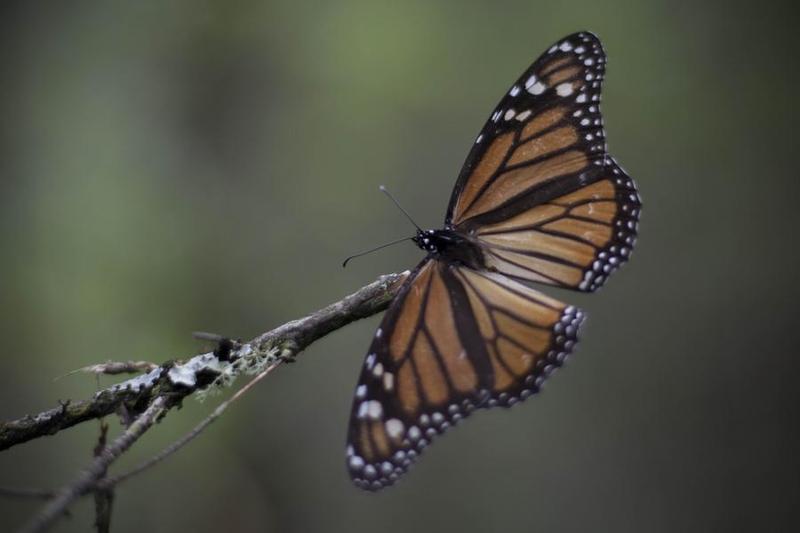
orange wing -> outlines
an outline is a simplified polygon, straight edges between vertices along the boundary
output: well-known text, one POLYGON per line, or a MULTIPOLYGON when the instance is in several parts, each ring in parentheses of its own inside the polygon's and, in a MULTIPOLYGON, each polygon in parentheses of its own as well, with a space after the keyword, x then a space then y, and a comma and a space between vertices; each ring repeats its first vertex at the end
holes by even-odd
POLYGON ((578 328, 583 318, 582 312, 496 273, 476 271, 433 259, 425 259, 409 279, 387 312, 370 347, 356 391, 350 421, 347 452, 348 469, 355 483, 362 488, 377 490, 391 484, 398 479, 434 437, 460 421, 477 408, 508 407, 538 391, 544 379, 564 361, 576 342, 578 328))
POLYGON ((522 75, 498 106, 476 140, 456 184, 446 219, 446 226, 476 237, 485 246, 487 266, 517 279, 541 282, 590 292, 599 287, 613 270, 626 261, 635 241, 640 204, 634 183, 607 153, 599 103, 606 58, 597 36, 585 32, 572 35, 553 46, 522 75))

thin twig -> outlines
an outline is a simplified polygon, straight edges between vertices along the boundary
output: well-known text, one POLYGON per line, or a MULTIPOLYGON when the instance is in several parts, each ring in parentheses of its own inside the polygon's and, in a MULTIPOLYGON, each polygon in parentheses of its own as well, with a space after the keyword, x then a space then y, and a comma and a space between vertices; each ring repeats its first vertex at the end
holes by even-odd
MULTIPOLYGON (((95 526, 98 533, 110 533, 110 527, 114 496, 113 488, 97 488, 93 491, 95 506, 95 526)), ((100 419, 100 434, 93 453, 94 457, 99 457, 106 448, 107 442, 107 437, 109 426, 105 419, 100 419)), ((104 469, 101 475, 98 479, 98 483, 104 479, 108 469, 104 469)))
POLYGON ((0 487, 0 497, 4 497, 26 499, 49 499, 56 495, 54 490, 40 489, 26 489, 7 487, 0 487))
POLYGON ((127 450, 156 422, 163 413, 171 407, 169 400, 165 397, 157 397, 149 407, 110 445, 106 447, 92 462, 89 466, 78 475, 74 481, 63 487, 53 499, 30 522, 20 529, 20 533, 36 533, 46 530, 67 508, 73 501, 91 489, 111 464, 123 453, 127 450))
POLYGON ((159 365, 146 361, 110 361, 87 366, 74 370, 56 378, 56 380, 73 375, 77 373, 86 373, 98 375, 110 375, 127 374, 149 372, 159 367, 159 365))
POLYGON ((199 423, 188 433, 165 448, 159 453, 127 472, 116 476, 110 476, 97 482, 98 488, 103 489, 113 487, 120 483, 125 481, 162 461, 177 451, 198 436, 212 423, 223 414, 228 407, 281 364, 284 360, 279 360, 267 367, 228 399, 220 404, 213 412, 199 423))
POLYGON ((110 533, 110 529, 112 511, 114 499, 114 493, 112 489, 104 489, 98 488, 93 491, 95 504, 95 526, 98 533, 110 533))

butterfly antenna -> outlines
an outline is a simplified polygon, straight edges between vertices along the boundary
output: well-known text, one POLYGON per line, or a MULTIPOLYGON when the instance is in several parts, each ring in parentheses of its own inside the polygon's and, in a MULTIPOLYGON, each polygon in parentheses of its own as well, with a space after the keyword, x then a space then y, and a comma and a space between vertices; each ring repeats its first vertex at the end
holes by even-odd
POLYGON ((351 259, 365 255, 379 250, 387 247, 408 240, 410 240, 414 237, 406 237, 379 246, 359 253, 348 257, 342 262, 343 269, 351 259))
POLYGON ((404 209, 387 189, 382 185, 380 185, 379 188, 383 193, 387 195, 390 199, 398 208, 409 220, 420 232, 422 229, 411 217, 408 212, 404 209))

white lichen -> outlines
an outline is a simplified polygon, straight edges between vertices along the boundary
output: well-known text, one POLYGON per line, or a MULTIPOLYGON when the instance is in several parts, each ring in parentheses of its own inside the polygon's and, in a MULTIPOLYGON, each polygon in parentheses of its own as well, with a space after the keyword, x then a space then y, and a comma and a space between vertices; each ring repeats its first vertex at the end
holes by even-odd
POLYGON ((100 391, 94 395, 96 397, 104 392, 118 392, 126 390, 129 390, 133 392, 140 392, 153 387, 162 374, 163 369, 159 367, 149 372, 114 385, 104 391, 100 391))
POLYGON ((176 364, 169 370, 168 375, 169 380, 175 385, 179 385, 191 388, 196 386, 198 373, 207 372, 217 374, 222 372, 222 363, 212 352, 194 357, 184 364, 176 364))

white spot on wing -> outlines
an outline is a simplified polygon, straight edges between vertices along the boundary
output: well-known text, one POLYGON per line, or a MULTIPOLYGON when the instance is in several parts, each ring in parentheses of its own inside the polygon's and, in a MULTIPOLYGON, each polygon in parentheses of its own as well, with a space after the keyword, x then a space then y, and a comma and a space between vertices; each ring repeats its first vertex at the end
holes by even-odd
POLYGON ((543 93, 545 91, 546 87, 542 82, 538 81, 531 86, 531 87, 527 89, 529 93, 530 93, 534 95, 539 95, 543 93))
POLYGON ((531 110, 527 110, 518 114, 515 118, 519 121, 523 121, 527 119, 531 114, 531 110))
POLYGON ((401 436, 404 429, 404 425, 399 419, 393 418, 386 421, 385 426, 387 434, 392 438, 395 439, 401 436))
POLYGON ((383 383, 384 389, 388 392, 393 390, 394 384, 394 377, 392 373, 388 372, 386 372, 383 376, 383 383))
POLYGON ((382 405, 378 401, 372 400, 367 402, 362 403, 362 405, 367 404, 366 413, 371 419, 376 420, 380 419, 383 413, 382 405))
POLYGON ((570 95, 573 91, 573 87, 571 83, 562 83, 556 87, 556 91, 559 96, 565 97, 570 95))
POLYGON ((352 470, 358 471, 363 468, 365 463, 363 459, 359 456, 353 455, 349 461, 349 465, 352 470))

